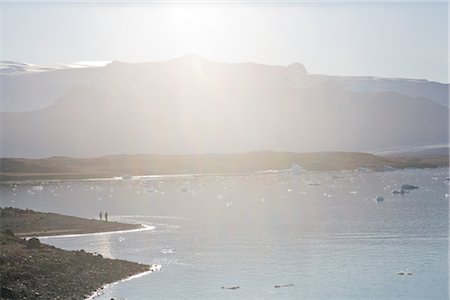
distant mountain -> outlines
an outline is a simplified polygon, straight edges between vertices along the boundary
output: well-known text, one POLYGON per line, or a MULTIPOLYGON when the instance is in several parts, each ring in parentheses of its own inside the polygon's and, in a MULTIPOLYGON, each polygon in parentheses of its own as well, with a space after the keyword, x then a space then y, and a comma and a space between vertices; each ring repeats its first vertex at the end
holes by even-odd
MULTIPOLYGON (((80 62, 64 64, 46 65, 34 65, 25 63, 6 61, 0 61, 0 112, 13 112, 30 111, 43 108, 53 104, 72 89, 81 86, 97 86, 103 83, 102 75, 111 73, 107 62, 80 62)), ((414 97, 424 97, 449 107, 449 84, 424 80, 369 77, 346 77, 308 74, 305 67, 300 63, 294 63, 287 67, 262 65, 247 63, 230 64, 211 62, 194 55, 188 55, 183 57, 169 61, 137 64, 130 64, 115 62, 111 65, 127 65, 135 69, 138 65, 154 69, 168 67, 175 62, 186 61, 203 61, 213 65, 219 65, 223 68, 238 71, 245 65, 253 65, 262 70, 270 70, 277 79, 287 85, 303 88, 328 81, 332 81, 349 90, 359 92, 393 92, 414 97)))
POLYGON ((69 69, 36 73, 24 75, 20 72, 2 75, 2 104, 38 110, 2 113, 1 156, 6 157, 45 157, 57 155, 90 157, 108 154, 137 153, 183 154, 190 153, 224 153, 269 150, 302 152, 311 151, 362 151, 411 145, 448 144, 448 106, 442 105, 440 93, 426 86, 441 85, 424 81, 331 77, 308 74, 300 63, 288 67, 263 65, 250 63, 230 64, 212 62, 196 56, 187 56, 168 61, 134 64, 115 62, 99 68, 69 69), (413 82, 418 84, 414 92, 406 87, 413 82), (422 94, 432 95, 435 99, 425 98, 422 94), (392 83, 379 84, 379 80, 392 83))

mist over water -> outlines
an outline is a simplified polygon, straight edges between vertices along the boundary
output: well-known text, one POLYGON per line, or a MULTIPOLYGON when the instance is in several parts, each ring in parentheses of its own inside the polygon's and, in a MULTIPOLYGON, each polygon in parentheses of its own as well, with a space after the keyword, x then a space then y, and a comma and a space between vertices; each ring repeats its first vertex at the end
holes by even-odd
POLYGON ((129 299, 368 299, 448 299, 448 176, 449 168, 417 170, 402 170, 386 172, 306 172, 296 175, 289 173, 258 174, 237 176, 215 176, 167 177, 133 180, 98 180, 35 182, 1 185, 1 205, 93 218, 97 218, 100 211, 108 211, 112 220, 145 224, 155 228, 147 231, 75 237, 58 237, 41 239, 46 243, 65 249, 80 249, 100 253, 105 257, 125 259, 142 263, 162 265, 163 270, 109 287, 98 299, 124 298, 129 299), (402 196, 390 193, 406 183, 420 187, 402 196), (274 288, 278 284, 293 284, 294 286, 274 288), (223 287, 240 286, 237 290, 220 289, 223 287), (396 275, 399 271, 410 272, 414 275, 396 275), (385 201, 377 202, 376 196, 383 196, 385 201))

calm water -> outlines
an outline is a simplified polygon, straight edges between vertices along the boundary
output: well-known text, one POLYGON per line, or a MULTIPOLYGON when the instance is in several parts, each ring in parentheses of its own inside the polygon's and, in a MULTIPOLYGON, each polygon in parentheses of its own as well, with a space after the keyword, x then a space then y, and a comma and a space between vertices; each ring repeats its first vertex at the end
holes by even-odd
POLYGON ((446 181, 449 169, 438 169, 359 173, 305 173, 299 176, 288 174, 263 174, 247 176, 163 178, 140 180, 114 180, 43 182, 13 185, 2 185, 1 205, 32 209, 95 218, 99 211, 107 210, 113 220, 136 222, 156 226, 151 231, 65 238, 48 238, 43 241, 65 249, 83 249, 109 257, 162 265, 162 270, 136 279, 120 283, 109 288, 98 299, 122 298, 131 299, 426 299, 448 299, 448 192, 449 185, 446 181), (421 187, 402 196, 390 194, 403 183, 415 184, 421 187), (398 276, 398 271, 411 271, 412 276, 398 276), (379 204, 373 199, 379 194, 386 199, 379 204), (276 284, 295 284, 291 287, 273 288, 276 284), (220 287, 239 285, 240 289, 228 290, 220 287), (43 189, 33 188, 42 184, 43 189))

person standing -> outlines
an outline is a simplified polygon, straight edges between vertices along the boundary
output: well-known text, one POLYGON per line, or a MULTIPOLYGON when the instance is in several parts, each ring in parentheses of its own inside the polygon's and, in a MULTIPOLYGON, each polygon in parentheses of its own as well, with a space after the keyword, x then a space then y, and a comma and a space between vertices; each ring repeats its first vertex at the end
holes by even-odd
POLYGON ((99 215, 99 219, 101 222, 102 218, 102 212, 100 212, 99 215))
POLYGON ((105 211, 105 221, 108 221, 108 213, 109 212, 105 211))

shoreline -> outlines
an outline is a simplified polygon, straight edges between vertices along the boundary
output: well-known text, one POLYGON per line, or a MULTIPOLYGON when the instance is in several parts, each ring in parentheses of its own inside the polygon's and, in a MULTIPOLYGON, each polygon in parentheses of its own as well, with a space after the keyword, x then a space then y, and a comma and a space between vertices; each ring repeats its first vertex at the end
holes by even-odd
POLYGON ((82 249, 74 250, 65 250, 40 242, 53 238, 77 238, 82 237, 136 232, 154 230, 155 226, 92 220, 52 213, 36 212, 28 209, 24 210, 15 208, 0 208, 0 240, 2 251, 0 251, 1 291, 0 299, 85 299, 100 295, 105 288, 123 281, 130 280, 158 270, 162 266, 151 264, 144 264, 118 259, 104 258, 100 253, 88 253, 82 249), (72 234, 57 234, 76 231, 80 233, 72 234), (52 235, 38 235, 48 232, 52 235))
POLYGON ((154 230, 156 226, 141 224, 142 228, 131 229, 125 230, 107 231, 103 232, 79 233, 75 234, 59 234, 43 236, 35 235, 23 237, 26 239, 29 239, 33 237, 35 237, 41 239, 62 238, 72 238, 90 236, 108 235, 112 234, 127 233, 154 230))
POLYGON ((87 219, 74 216, 70 216, 53 213, 40 212, 27 209, 26 210, 10 207, 0 208, 0 225, 3 231, 9 229, 18 237, 30 237, 37 236, 44 237, 48 236, 88 234, 129 230, 141 230, 147 228, 139 224, 135 224, 121 223, 113 221, 103 221, 92 219, 87 219))
POLYGON ((85 298, 85 300, 92 300, 104 294, 106 289, 118 284, 124 282, 138 278, 148 275, 156 271, 159 271, 161 267, 160 265, 151 265, 149 270, 139 273, 135 274, 123 279, 110 283, 108 283, 98 289, 92 293, 89 297, 85 298))

